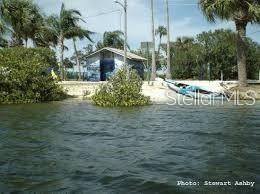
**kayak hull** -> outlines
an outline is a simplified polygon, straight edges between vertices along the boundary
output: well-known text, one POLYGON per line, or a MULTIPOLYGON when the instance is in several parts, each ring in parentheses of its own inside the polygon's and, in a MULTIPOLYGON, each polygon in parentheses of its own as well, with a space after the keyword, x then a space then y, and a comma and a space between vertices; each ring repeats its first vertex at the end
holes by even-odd
POLYGON ((185 84, 176 82, 172 80, 166 80, 166 82, 169 88, 170 89, 179 94, 187 96, 191 98, 197 99, 214 100, 226 100, 228 99, 226 95, 222 93, 213 92, 205 90, 202 90, 200 87, 196 86, 192 86, 185 84))

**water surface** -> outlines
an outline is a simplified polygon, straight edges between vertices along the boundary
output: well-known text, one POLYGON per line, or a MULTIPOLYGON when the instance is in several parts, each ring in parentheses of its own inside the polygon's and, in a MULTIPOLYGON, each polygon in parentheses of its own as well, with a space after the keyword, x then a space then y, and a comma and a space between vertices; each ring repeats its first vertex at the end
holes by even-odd
POLYGON ((205 106, 177 106, 157 105, 148 107, 132 108, 99 108, 82 101, 69 100, 67 101, 43 104, 0 106, 0 192, 13 192, 17 191, 30 192, 47 192, 96 193, 167 193, 171 194, 186 193, 243 194, 248 193, 260 193, 259 183, 260 179, 260 104, 253 106, 234 106, 230 104, 215 107, 205 106), (240 186, 213 187, 203 186, 203 181, 229 181, 241 180, 256 181, 254 188, 240 186), (201 186, 177 186, 177 181, 199 181, 201 186))

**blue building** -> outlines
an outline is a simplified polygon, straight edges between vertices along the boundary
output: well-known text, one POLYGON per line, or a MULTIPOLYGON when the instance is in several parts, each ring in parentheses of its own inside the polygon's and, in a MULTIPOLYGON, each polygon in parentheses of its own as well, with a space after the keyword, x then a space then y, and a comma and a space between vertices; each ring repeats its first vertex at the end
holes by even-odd
MULTIPOLYGON (((124 65, 124 52, 123 50, 107 47, 104 48, 95 52, 88 56, 86 60, 85 65, 83 65, 82 70, 84 79, 90 81, 105 81, 119 69, 124 65)), ((127 55, 127 63, 131 68, 136 69, 139 74, 143 79, 144 76, 144 64, 146 63, 147 59, 144 58, 132 53, 128 52, 127 55)))

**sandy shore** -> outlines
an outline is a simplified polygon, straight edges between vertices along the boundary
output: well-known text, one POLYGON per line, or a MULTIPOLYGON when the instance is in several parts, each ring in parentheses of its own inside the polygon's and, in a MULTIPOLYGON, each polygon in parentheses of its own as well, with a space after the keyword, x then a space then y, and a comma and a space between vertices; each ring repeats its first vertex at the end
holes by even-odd
MULTIPOLYGON (((171 98, 179 99, 182 98, 182 95, 177 94, 169 89, 166 82, 161 81, 148 82, 144 82, 142 89, 142 93, 147 96, 150 96, 152 102, 157 103, 162 103, 172 101, 171 98)), ((62 86, 64 90, 70 95, 78 98, 82 98, 87 95, 92 96, 102 83, 100 82, 86 82, 68 81, 57 83, 62 86)), ((210 91, 219 92, 223 91, 223 87, 220 85, 221 81, 201 81, 181 80, 179 82, 191 85, 195 85, 210 91)), ((260 100, 260 81, 253 84, 249 84, 249 86, 241 91, 241 96, 245 96, 244 94, 248 91, 252 90, 255 94, 256 99, 260 100)), ((236 88, 238 82, 232 81, 224 82, 225 85, 230 88, 236 88)))

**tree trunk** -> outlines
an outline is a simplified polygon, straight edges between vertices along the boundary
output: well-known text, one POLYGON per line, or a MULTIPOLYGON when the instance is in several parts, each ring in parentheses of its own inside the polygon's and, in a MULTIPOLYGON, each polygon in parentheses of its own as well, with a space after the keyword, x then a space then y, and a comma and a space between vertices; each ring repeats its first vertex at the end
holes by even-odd
POLYGON ((27 49, 28 47, 28 39, 26 37, 25 41, 25 45, 27 49))
POLYGON ((161 43, 162 35, 160 35, 158 49, 158 60, 157 58, 158 62, 160 58, 160 53, 161 43))
POLYGON ((161 45, 162 35, 160 35, 159 40, 158 50, 157 57, 158 67, 160 64, 160 55, 161 45))
POLYGON ((236 28, 238 33, 237 36, 237 58, 238 72, 238 76, 239 84, 242 88, 243 87, 247 86, 247 78, 246 61, 246 29, 247 23, 236 22, 236 28))
POLYGON ((170 23, 169 8, 169 4, 168 0, 166 0, 166 10, 167 26, 167 64, 166 77, 167 79, 171 79, 172 78, 171 71, 171 65, 170 50, 170 23))
POLYGON ((151 81, 155 81, 156 75, 156 61, 155 57, 156 59, 155 54, 155 38, 154 23, 154 15, 153 4, 153 0, 151 0, 151 11, 152 27, 152 45, 153 43, 152 50, 152 66, 151 81))
POLYGON ((73 38, 74 49, 76 58, 76 63, 78 67, 78 80, 81 80, 81 71, 79 59, 76 45, 76 40, 77 39, 73 38))
POLYGON ((63 39, 61 36, 59 39, 60 48, 60 52, 59 50, 60 54, 60 72, 61 80, 63 80, 64 82, 65 76, 65 72, 63 62, 64 55, 63 57, 64 53, 64 44, 63 39))

